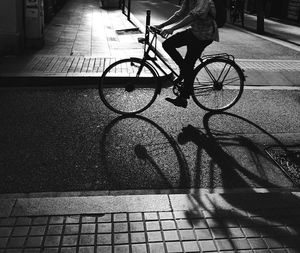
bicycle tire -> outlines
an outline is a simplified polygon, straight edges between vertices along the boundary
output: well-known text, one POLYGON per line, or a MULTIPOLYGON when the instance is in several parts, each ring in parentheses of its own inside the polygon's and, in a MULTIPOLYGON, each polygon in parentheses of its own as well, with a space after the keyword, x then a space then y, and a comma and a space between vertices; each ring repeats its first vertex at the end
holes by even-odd
POLYGON ((205 110, 214 112, 227 110, 237 103, 243 93, 244 85, 245 78, 243 72, 237 64, 233 60, 226 58, 219 57, 215 57, 205 61, 205 62, 201 64, 195 69, 194 74, 195 75, 193 88, 192 93, 192 97, 195 103, 200 107, 205 110))
POLYGON ((136 58, 130 58, 117 61, 108 66, 103 73, 98 88, 100 97, 104 104, 111 110, 119 114, 125 115, 126 114, 137 114, 147 109, 155 100, 159 92, 159 84, 157 74, 149 64, 142 61, 142 59, 136 58), (138 72, 141 66, 142 67, 140 75, 138 72))

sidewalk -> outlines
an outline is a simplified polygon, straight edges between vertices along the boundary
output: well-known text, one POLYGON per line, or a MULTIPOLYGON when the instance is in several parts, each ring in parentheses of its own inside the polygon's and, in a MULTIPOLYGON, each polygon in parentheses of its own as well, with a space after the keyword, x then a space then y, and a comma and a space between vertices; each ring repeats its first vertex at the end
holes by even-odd
MULTIPOLYGON (((98 1, 94 0, 90 0, 84 3, 80 0, 75 0, 68 2, 52 21, 45 27, 45 45, 41 50, 28 52, 21 56, 6 56, 0 58, 0 80, 2 85, 6 86, 17 85, 28 85, 32 86, 49 85, 57 84, 59 79, 60 85, 91 84, 96 84, 103 71, 109 64, 118 59, 132 57, 132 56, 141 57, 143 53, 143 46, 137 42, 137 38, 143 36, 143 25, 139 23, 135 20, 134 24, 129 22, 120 10, 106 10, 99 7, 98 1), (138 26, 140 31, 134 30, 138 26), (56 80, 52 77, 60 77, 56 80)), ((298 72, 300 68, 300 60, 268 60, 246 59, 236 59, 241 68, 246 69, 247 81, 246 86, 261 86, 294 87, 299 86, 298 72)), ((289 31, 290 27, 282 24, 279 29, 289 31)), ((288 34, 298 36, 300 28, 295 28, 298 33, 294 31, 288 34)), ((174 68, 178 67, 173 65, 174 68)))
POLYGON ((295 253, 300 252, 299 236, 300 232, 300 192, 283 191, 279 192, 269 192, 265 190, 254 190, 231 193, 218 192, 214 193, 204 190, 199 190, 186 194, 127 195, 107 196, 85 196, 79 197, 73 196, 57 197, 13 198, 1 199, 0 224, 0 252, 120 252, 152 253, 175 252, 262 252, 266 253, 276 252, 295 253))
MULTIPOLYGON (((289 25, 274 21, 270 19, 265 18, 264 22, 266 35, 267 36, 275 38, 292 43, 298 46, 300 46, 300 28, 296 26, 289 25)), ((245 14, 245 28, 252 30, 252 31, 256 31, 256 21, 257 17, 253 15, 245 14)))

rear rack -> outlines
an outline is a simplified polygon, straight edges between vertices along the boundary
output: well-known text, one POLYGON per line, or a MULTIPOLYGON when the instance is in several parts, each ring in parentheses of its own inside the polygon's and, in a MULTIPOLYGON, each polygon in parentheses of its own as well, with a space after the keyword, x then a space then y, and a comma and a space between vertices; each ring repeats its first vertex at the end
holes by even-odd
POLYGON ((202 58, 200 59, 205 60, 213 58, 218 58, 229 59, 234 61, 235 59, 236 58, 232 55, 225 53, 219 53, 221 54, 216 54, 204 55, 200 57, 202 58))

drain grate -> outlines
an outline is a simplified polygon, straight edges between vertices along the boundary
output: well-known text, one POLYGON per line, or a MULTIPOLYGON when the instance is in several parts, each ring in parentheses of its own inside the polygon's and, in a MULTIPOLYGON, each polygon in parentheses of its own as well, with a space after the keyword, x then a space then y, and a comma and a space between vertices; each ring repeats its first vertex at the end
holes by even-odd
POLYGON ((295 185, 295 186, 300 187, 300 146, 298 147, 288 147, 284 149, 284 148, 276 146, 277 147, 269 147, 265 149, 266 152, 285 173, 292 181, 295 185))

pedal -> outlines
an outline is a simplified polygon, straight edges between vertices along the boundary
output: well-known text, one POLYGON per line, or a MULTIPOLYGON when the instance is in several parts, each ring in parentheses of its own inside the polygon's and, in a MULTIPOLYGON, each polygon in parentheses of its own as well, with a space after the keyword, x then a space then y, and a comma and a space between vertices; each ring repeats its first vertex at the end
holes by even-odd
POLYGON ((139 43, 144 44, 145 44, 145 38, 143 37, 139 37, 138 40, 139 43))

